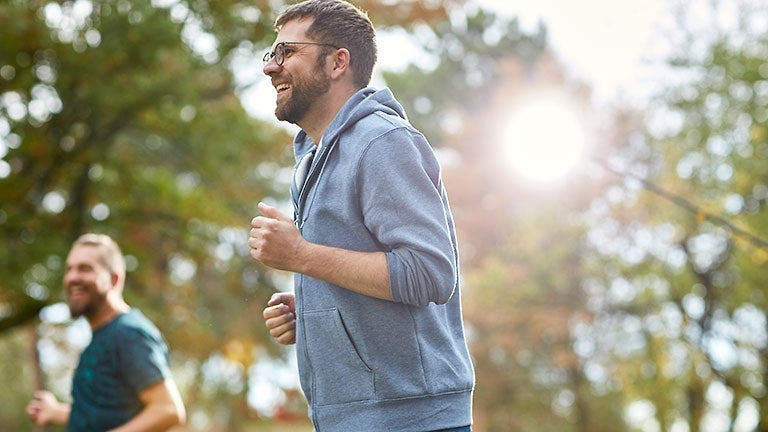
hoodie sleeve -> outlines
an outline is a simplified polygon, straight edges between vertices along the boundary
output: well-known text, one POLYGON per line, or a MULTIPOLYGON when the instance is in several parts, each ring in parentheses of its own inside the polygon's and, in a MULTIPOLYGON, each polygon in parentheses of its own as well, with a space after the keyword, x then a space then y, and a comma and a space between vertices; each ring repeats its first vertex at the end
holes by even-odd
POLYGON ((385 250, 388 266, 391 293, 394 301, 416 306, 424 306, 431 302, 442 304, 450 300, 458 282, 457 254, 451 216, 440 177, 440 168, 434 153, 424 137, 417 132, 406 128, 397 128, 372 141, 360 159, 357 171, 357 188, 365 225, 385 250))

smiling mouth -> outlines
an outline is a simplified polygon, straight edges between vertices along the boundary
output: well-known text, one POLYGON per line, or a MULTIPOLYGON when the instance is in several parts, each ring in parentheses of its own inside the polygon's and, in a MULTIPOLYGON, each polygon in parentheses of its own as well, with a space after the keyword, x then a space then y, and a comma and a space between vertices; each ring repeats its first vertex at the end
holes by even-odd
POLYGON ((77 292, 73 292, 69 294, 68 299, 71 302, 80 302, 87 298, 85 292, 79 291, 77 292))
POLYGON ((276 89, 278 94, 279 94, 289 89, 290 89, 290 85, 286 83, 281 83, 283 84, 279 84, 275 87, 276 89))
POLYGON ((87 290, 87 289, 82 286, 78 285, 73 285, 68 288, 68 293, 69 297, 81 297, 86 295, 88 291, 87 290))

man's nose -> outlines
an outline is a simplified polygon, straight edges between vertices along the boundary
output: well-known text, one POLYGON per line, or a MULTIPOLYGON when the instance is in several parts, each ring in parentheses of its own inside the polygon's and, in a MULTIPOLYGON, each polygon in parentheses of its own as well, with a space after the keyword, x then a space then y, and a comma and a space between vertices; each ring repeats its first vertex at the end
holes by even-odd
POLYGON ((264 64, 263 71, 264 74, 269 76, 273 73, 277 73, 282 67, 277 64, 275 57, 272 57, 264 64))

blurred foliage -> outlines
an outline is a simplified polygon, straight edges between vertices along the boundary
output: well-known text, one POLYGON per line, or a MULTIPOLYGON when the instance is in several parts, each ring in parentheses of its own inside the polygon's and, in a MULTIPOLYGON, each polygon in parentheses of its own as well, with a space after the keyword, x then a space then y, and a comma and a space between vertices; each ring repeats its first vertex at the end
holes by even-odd
POLYGON ((521 29, 517 20, 508 22, 487 11, 481 10, 469 11, 466 18, 458 18, 456 13, 453 20, 444 21, 432 26, 420 26, 414 29, 424 55, 416 63, 409 65, 404 72, 384 72, 383 76, 403 104, 409 108, 408 115, 412 123, 438 146, 446 133, 456 129, 455 122, 464 114, 487 111, 488 99, 494 95, 491 87, 497 84, 507 71, 501 66, 502 62, 512 59, 521 67, 530 70, 546 45, 546 30, 541 26, 534 35, 525 34, 521 29))
POLYGON ((768 10, 764 3, 745 0, 722 1, 695 14, 686 3, 678 2, 674 34, 669 34, 673 49, 666 80, 647 112, 623 117, 624 139, 611 165, 628 174, 622 182, 608 190, 594 205, 593 247, 597 252, 592 265, 595 277, 587 282, 591 295, 600 305, 600 317, 594 324, 596 346, 601 346, 601 366, 611 373, 605 384, 620 390, 628 406, 649 414, 642 422, 636 421, 632 431, 652 427, 658 430, 768 430, 768 347, 766 265, 768 258, 768 136, 768 27, 763 19, 768 10), (645 188, 636 178, 646 179, 645 188))
POLYGON ((34 339, 33 334, 35 329, 31 327, 19 328, 6 332, 0 340, 0 376, 4 377, 2 381, 3 391, 3 402, 0 406, 0 432, 31 430, 29 420, 24 414, 30 391, 30 383, 34 382, 33 368, 29 367, 31 358, 28 354, 32 349, 34 339), (24 397, 12 397, 15 395, 24 395, 24 397))

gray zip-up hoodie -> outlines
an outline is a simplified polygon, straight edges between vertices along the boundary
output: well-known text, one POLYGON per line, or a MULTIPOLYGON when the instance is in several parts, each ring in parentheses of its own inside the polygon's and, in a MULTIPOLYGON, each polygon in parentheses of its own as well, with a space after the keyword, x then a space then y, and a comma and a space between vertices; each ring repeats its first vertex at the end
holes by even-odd
MULTIPOLYGON (((309 413, 317 432, 421 432, 470 425, 474 374, 464 335, 459 284, 458 253, 453 221, 437 161, 426 139, 407 122, 403 109, 388 89, 364 88, 351 97, 327 128, 299 198, 296 223, 309 242, 358 251, 382 251, 386 253, 393 302, 372 298, 299 274, 295 275, 297 318, 296 344, 301 384, 309 404, 309 413)), ((302 130, 296 137, 293 149, 298 160, 315 145, 302 130)))

